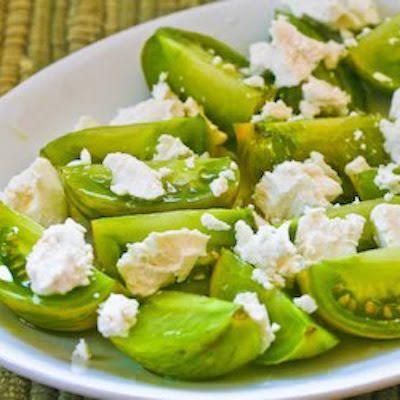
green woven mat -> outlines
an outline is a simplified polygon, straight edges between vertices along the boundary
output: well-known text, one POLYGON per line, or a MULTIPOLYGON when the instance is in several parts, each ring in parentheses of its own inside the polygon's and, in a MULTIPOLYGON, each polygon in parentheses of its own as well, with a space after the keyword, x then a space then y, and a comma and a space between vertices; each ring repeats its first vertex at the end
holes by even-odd
MULTIPOLYGON (((111 34, 147 20, 179 10, 210 2, 216 0, 0 0, 0 96, 23 80, 45 66, 82 47, 111 34)), ((29 381, 0 368, 0 400, 78 400, 82 397, 58 391, 29 381)), ((396 387, 369 395, 358 397, 357 400, 400 400, 400 391, 396 387)))

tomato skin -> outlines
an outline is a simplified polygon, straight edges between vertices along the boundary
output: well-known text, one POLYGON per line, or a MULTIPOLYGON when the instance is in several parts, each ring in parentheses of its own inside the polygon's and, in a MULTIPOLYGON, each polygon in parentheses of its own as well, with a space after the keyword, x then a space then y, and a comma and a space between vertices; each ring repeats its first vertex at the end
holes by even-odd
POLYGON ((397 310, 400 306, 399 300, 400 294, 400 248, 373 250, 338 259, 326 260, 312 266, 299 274, 299 281, 302 292, 309 294, 314 298, 318 306, 317 313, 326 323, 339 330, 357 336, 374 339, 393 339, 400 338, 400 315, 397 310))
POLYGON ((387 92, 392 92, 400 87, 400 77, 398 72, 400 63, 400 40, 398 32, 400 31, 400 14, 386 21, 360 40, 359 45, 350 50, 350 59, 354 67, 361 77, 367 80, 376 87, 387 92))

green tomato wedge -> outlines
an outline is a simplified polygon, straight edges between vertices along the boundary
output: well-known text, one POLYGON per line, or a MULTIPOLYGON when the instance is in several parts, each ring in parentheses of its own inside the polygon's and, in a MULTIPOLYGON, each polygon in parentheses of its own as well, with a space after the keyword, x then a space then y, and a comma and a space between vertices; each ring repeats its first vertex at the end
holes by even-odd
POLYGON ((10 282, 0 280, 0 301, 21 318, 39 328, 50 330, 68 332, 81 331, 93 328, 96 324, 97 307, 113 292, 122 290, 121 285, 101 272, 95 269, 89 286, 77 288, 65 295, 47 296, 37 296, 29 288, 25 271, 25 261, 33 246, 41 236, 43 231, 42 227, 28 218, 13 211, 0 201, 0 263, 5 264, 13 275, 14 281, 10 282))
MULTIPOLYGON (((355 110, 366 110, 366 93, 361 81, 344 59, 332 70, 327 69, 323 64, 319 65, 313 74, 316 78, 326 81, 335 86, 337 86, 348 93, 351 97, 350 109, 355 110)), ((324 34, 326 30, 317 25, 308 18, 297 18, 292 14, 282 11, 278 11, 277 15, 282 15, 303 34, 315 40, 326 42, 332 39, 332 34, 324 34)), ((299 104, 302 99, 302 93, 301 86, 292 88, 283 88, 278 91, 278 97, 281 98, 297 112, 299 112, 299 104)))
POLYGON ((250 124, 240 124, 236 126, 236 130, 243 185, 252 190, 265 171, 272 170, 274 166, 287 160, 295 160, 302 161, 308 158, 312 151, 320 152, 324 157, 326 162, 338 172, 345 184, 345 193, 353 191, 351 184, 344 172, 345 165, 361 154, 372 167, 389 162, 390 158, 383 148, 383 137, 378 126, 379 116, 367 115, 369 116, 355 116, 339 118, 323 118, 312 120, 303 120, 288 122, 270 122, 256 125, 250 124), (357 129, 363 131, 362 140, 356 140, 354 133, 357 129))
POLYGON ((323 261, 302 272, 299 279, 302 292, 310 294, 317 302, 319 316, 332 326, 342 331, 353 335, 375 339, 389 339, 400 338, 400 316, 399 311, 400 283, 400 248, 373 250, 347 257, 323 261))
MULTIPOLYGON (((377 246, 374 238, 375 232, 373 225, 370 220, 370 214, 375 207, 380 204, 400 204, 400 196, 395 196, 390 200, 386 201, 382 198, 343 205, 339 207, 332 207, 327 209, 327 215, 331 218, 344 218, 350 214, 357 214, 364 217, 366 221, 363 232, 358 245, 358 251, 363 251, 376 248, 377 246)), ((292 222, 290 229, 290 236, 294 239, 296 234, 298 219, 297 219, 292 222)))
MULTIPOLYGON (((144 241, 151 232, 162 232, 170 230, 178 230, 183 228, 192 229, 196 229, 210 236, 207 250, 211 253, 215 251, 219 251, 222 247, 232 247, 236 242, 235 238, 234 225, 239 220, 243 220, 251 226, 254 226, 253 214, 251 209, 218 209, 196 210, 188 210, 110 218, 103 218, 92 221, 92 230, 97 261, 100 267, 110 275, 115 277, 119 275, 116 269, 117 261, 126 250, 126 244, 144 241), (226 231, 211 231, 202 225, 201 218, 204 213, 209 213, 218 219, 230 225, 232 228, 226 231)), ((207 265, 214 259, 210 256, 199 260, 199 264, 207 265)))
POLYGON ((310 316, 298 308, 286 294, 277 289, 266 290, 263 286, 252 279, 253 267, 241 260, 231 252, 223 249, 222 254, 213 271, 210 287, 210 296, 232 301, 239 292, 255 292, 260 300, 267 308, 271 321, 278 323, 281 327, 276 333, 276 338, 269 349, 256 360, 259 365, 274 365, 289 361, 314 357, 331 349, 338 343, 336 337, 314 322, 310 316))
POLYGON ((172 172, 163 178, 165 194, 155 200, 146 200, 127 195, 121 196, 111 192, 112 175, 111 171, 103 165, 75 166, 64 167, 61 171, 61 175, 68 201, 87 218, 92 219, 107 216, 116 216, 183 209, 193 209, 217 207, 231 207, 235 200, 239 185, 239 168, 231 169, 232 160, 228 157, 204 159, 199 158, 195 159, 193 168, 187 166, 185 160, 153 161, 146 163, 155 170, 162 168, 169 168, 172 172), (211 189, 210 183, 219 176, 220 172, 228 170, 234 172, 234 180, 227 179, 229 189, 216 198, 211 189))
POLYGON ((376 199, 384 196, 389 191, 379 189, 379 187, 375 184, 374 180, 377 175, 377 168, 371 168, 370 170, 366 170, 351 177, 352 182, 356 191, 358 195, 361 200, 367 200, 376 199))
POLYGON ((248 363, 257 357, 262 346, 262 339, 259 325, 250 318, 244 311, 241 306, 225 301, 202 296, 177 292, 161 292, 148 300, 140 309, 137 322, 130 331, 128 337, 110 337, 113 344, 120 350, 131 357, 147 369, 158 374, 188 380, 199 380, 213 378, 226 374, 248 363))
POLYGON ((398 71, 400 63, 400 13, 384 22, 367 35, 360 39, 358 46, 350 49, 350 58, 357 72, 374 86, 385 91, 391 92, 400 87, 400 76, 398 71))
POLYGON ((213 152, 207 124, 201 116, 192 118, 176 118, 166 121, 119 126, 103 126, 70 133, 56 139, 47 144, 41 151, 41 155, 50 160, 52 164, 59 167, 79 158, 81 150, 85 148, 91 153, 93 163, 102 162, 107 154, 115 152, 123 152, 134 156, 142 160, 149 160, 153 157, 158 140, 161 135, 166 134, 179 138, 182 142, 196 153, 201 154, 207 151, 213 152))
POLYGON ((167 80, 173 91, 184 99, 190 96, 203 105, 208 118, 233 137, 233 124, 237 122, 246 122, 261 109, 266 100, 274 98, 275 90, 268 86, 263 89, 248 86, 243 82, 244 76, 238 69, 249 66, 247 59, 226 45, 206 35, 172 28, 161 28, 146 42, 142 54, 142 64, 146 80, 150 87, 158 81, 161 72, 168 72, 167 80), (216 66, 215 57, 222 57, 222 62, 216 66), (226 68, 227 63, 232 68, 226 68))

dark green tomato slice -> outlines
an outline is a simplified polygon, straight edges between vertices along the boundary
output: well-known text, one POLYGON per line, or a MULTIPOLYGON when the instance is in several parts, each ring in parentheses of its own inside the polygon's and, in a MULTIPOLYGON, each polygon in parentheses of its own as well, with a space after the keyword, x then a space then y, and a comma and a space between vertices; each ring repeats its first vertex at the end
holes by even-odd
POLYGON ((240 124, 236 126, 238 149, 243 181, 251 188, 261 177, 265 171, 270 170, 276 165, 287 160, 295 160, 302 161, 308 158, 313 150, 319 152, 324 156, 326 162, 338 172, 342 179, 345 186, 345 192, 352 193, 352 186, 344 171, 346 165, 359 155, 363 155, 371 166, 376 166, 389 162, 389 157, 383 146, 383 138, 378 126, 379 117, 370 115, 338 118, 325 118, 287 122, 272 122, 255 125, 249 124, 240 124), (357 130, 361 130, 364 134, 361 140, 356 140, 353 133, 357 130))
POLYGON ((373 30, 372 32, 360 39, 358 46, 350 49, 350 57, 353 64, 358 73, 376 87, 386 91, 391 92, 400 87, 400 76, 398 71, 400 63, 400 13, 390 19, 385 21, 373 30))
POLYGON ((227 180, 229 189, 218 197, 214 195, 210 187, 210 183, 219 176, 220 172, 230 169, 232 159, 227 158, 203 159, 197 158, 194 163, 194 168, 188 168, 184 160, 176 160, 147 162, 152 169, 168 168, 173 172, 162 179, 166 190, 165 195, 153 200, 147 200, 133 197, 128 195, 124 196, 117 195, 111 191, 112 174, 110 170, 102 165, 78 166, 63 167, 61 175, 68 201, 87 218, 92 219, 107 216, 118 216, 132 214, 146 213, 184 209, 193 209, 217 207, 231 207, 236 197, 239 185, 239 169, 234 170, 235 180, 227 180))
POLYGON ((32 220, 10 209, 0 201, 0 262, 8 266, 14 278, 14 282, 8 282, 0 280, 0 301, 21 318, 40 328, 59 331, 81 331, 94 327, 96 323, 96 316, 98 305, 108 297, 112 291, 119 291, 123 290, 120 284, 95 269, 90 285, 76 289, 65 295, 49 296, 36 296, 30 289, 27 283, 28 278, 25 271, 26 257, 30 252, 35 243, 39 240, 43 232, 43 228, 32 220))
POLYGON ((131 329, 128 338, 112 337, 111 341, 123 352, 127 354, 146 368, 158 374, 184 379, 197 380, 217 377, 228 373, 246 364, 257 357, 260 352, 262 340, 259 326, 245 313, 241 307, 232 303, 207 297, 177 292, 164 292, 154 296, 141 307, 136 325, 131 329))
MULTIPOLYGON (((374 239, 375 230, 370 220, 370 214, 375 207, 380 204, 400 204, 400 196, 395 196, 390 201, 386 201, 382 198, 343 205, 339 207, 332 207, 326 210, 329 218, 344 218, 350 214, 357 214, 364 217, 366 221, 363 232, 358 245, 358 251, 363 251, 376 248, 377 245, 374 239)), ((297 219, 292 222, 290 230, 291 232, 291 236, 294 240, 296 234, 298 219, 297 219)))
MULTIPOLYGON (((208 252, 218 251, 223 247, 232 247, 236 242, 234 228, 235 223, 239 220, 243 220, 251 226, 255 226, 251 209, 209 209, 207 210, 189 210, 120 217, 108 218, 104 218, 92 221, 92 229, 97 262, 103 270, 112 276, 118 276, 116 269, 116 264, 122 253, 126 251, 126 245, 130 243, 141 242, 152 232, 162 232, 170 230, 178 230, 183 228, 192 229, 196 229, 210 236, 208 243, 208 252), (210 231, 202 225, 201 218, 204 213, 208 213, 233 227, 227 231, 210 231)), ((199 264, 206 265, 212 262, 213 258, 205 257, 199 264)))
POLYGON ((100 304, 106 300, 111 293, 122 289, 117 282, 99 271, 95 270, 89 286, 77 288, 65 295, 47 296, 36 296, 29 288, 15 282, 10 282, 0 281, 0 301, 21 318, 33 325, 40 328, 48 330, 66 332, 77 332, 87 330, 95 327, 97 318, 97 310, 100 304))
POLYGON ((174 92, 178 94, 184 99, 190 96, 203 105, 207 116, 222 129, 233 136, 233 124, 237 122, 247 122, 263 105, 267 99, 272 99, 275 91, 270 87, 260 89, 247 86, 243 81, 243 76, 238 70, 243 67, 248 67, 248 61, 238 53, 224 44, 208 36, 192 32, 171 28, 161 28, 146 42, 142 54, 142 65, 147 82, 150 87, 157 82, 162 72, 168 72, 168 82, 174 92), (223 60, 222 65, 213 65, 214 56, 220 56, 223 60), (236 70, 223 68, 223 63, 229 63, 235 66, 236 70))
MULTIPOLYGON (((328 70, 322 63, 314 72, 314 76, 319 79, 324 80, 335 86, 339 87, 348 93, 351 97, 350 109, 355 110, 366 110, 366 94, 362 83, 358 77, 348 65, 346 61, 342 60, 334 70, 328 70)), ((303 34, 315 40, 326 42, 332 39, 333 35, 322 29, 311 22, 309 18, 298 18, 289 13, 278 11, 277 15, 284 15, 292 25, 293 25, 303 34)), ((297 112, 299 112, 299 104, 303 97, 301 87, 279 89, 278 96, 282 99, 297 112)), ((339 39, 335 36, 335 40, 339 39)))
POLYGON ((324 261, 312 266, 300 275, 300 284, 303 293, 309 293, 317 302, 319 316, 332 326, 344 332, 358 336, 376 339, 387 339, 400 338, 400 248, 373 250, 348 257, 324 261))
POLYGON ((358 195, 361 200, 370 200, 380 198, 384 196, 388 191, 379 189, 374 182, 374 180, 377 175, 377 170, 378 169, 374 168, 369 170, 361 172, 362 173, 357 174, 351 178, 356 191, 358 195))
POLYGON ((276 334, 276 339, 263 355, 257 359, 257 363, 264 365, 274 365, 289 361, 314 357, 327 351, 334 347, 339 342, 332 334, 314 322, 310 316, 298 308, 286 294, 277 289, 267 290, 252 279, 253 267, 241 260, 229 250, 223 250, 222 254, 213 271, 210 287, 210 296, 232 301, 239 292, 256 292, 261 302, 267 307, 271 321, 278 323, 281 328, 276 334))
POLYGON ((78 159, 81 151, 85 148, 91 153, 93 162, 102 162, 107 154, 115 152, 124 152, 143 160, 149 160, 153 157, 158 140, 161 135, 166 134, 180 138, 182 142, 199 155, 207 151, 212 151, 207 124, 201 116, 193 118, 176 118, 166 121, 119 126, 103 126, 70 133, 60 137, 47 144, 41 151, 41 155, 47 158, 56 166, 63 166, 74 160, 78 159))

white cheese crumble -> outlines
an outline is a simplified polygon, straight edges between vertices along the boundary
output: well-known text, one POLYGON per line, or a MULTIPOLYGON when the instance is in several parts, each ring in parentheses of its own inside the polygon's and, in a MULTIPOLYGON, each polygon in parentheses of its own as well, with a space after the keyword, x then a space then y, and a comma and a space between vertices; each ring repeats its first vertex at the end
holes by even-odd
POLYGON ((380 72, 376 72, 373 74, 373 78, 382 83, 392 83, 392 78, 380 72))
POLYGON ((86 368, 89 361, 92 357, 92 354, 88 344, 85 339, 81 338, 75 348, 72 354, 71 359, 71 366, 72 370, 76 372, 80 372, 81 370, 86 368))
POLYGON ((389 165, 380 165, 378 169, 376 177, 375 176, 374 182, 379 189, 383 190, 387 190, 393 194, 400 194, 400 165, 392 163, 387 164, 389 165), (395 169, 399 171, 399 173, 395 173, 395 169))
POLYGON ((273 285, 268 278, 268 277, 264 270, 263 270, 259 268, 255 268, 252 273, 252 277, 251 275, 252 280, 260 284, 264 289, 269 290, 273 288, 274 287, 273 285))
POLYGON ((253 75, 244 79, 243 81, 247 86, 256 88, 260 88, 264 87, 265 84, 264 79, 262 76, 257 75, 253 75))
POLYGON ((303 99, 300 103, 300 110, 303 116, 308 119, 311 119, 320 114, 338 116, 342 116, 347 115, 349 111, 348 106, 351 100, 349 95, 338 87, 332 85, 326 81, 317 79, 314 77, 310 77, 309 81, 302 86, 303 99))
POLYGON ((235 224, 235 231, 236 243, 234 250, 243 261, 247 262, 264 271, 267 277, 270 282, 279 286, 284 286, 286 277, 291 277, 302 269, 302 262, 301 258, 297 253, 296 248, 290 240, 289 233, 290 222, 287 222, 277 228, 268 224, 261 226, 255 234, 252 230, 251 227, 241 220, 235 224))
POLYGON ((219 197, 223 194, 229 190, 229 180, 233 181, 236 179, 236 175, 234 171, 231 169, 226 169, 228 170, 221 171, 218 176, 218 177, 211 181, 210 186, 209 184, 212 194, 213 192, 214 197, 219 197))
POLYGON ((142 242, 127 244, 127 251, 122 255, 117 264, 117 267, 127 286, 133 295, 148 296, 156 293, 159 289, 175 282, 182 282, 187 278, 193 268, 199 257, 207 255, 207 244, 210 237, 196 230, 191 230, 185 228, 178 230, 174 230, 162 232, 154 232, 149 235, 142 242))
POLYGON ((67 216, 67 208, 66 199, 61 181, 56 170, 48 160, 44 158, 37 158, 29 167, 18 175, 14 176, 9 182, 3 193, 2 200, 11 208, 29 217, 40 224, 46 227, 54 224, 63 222, 67 216))
POLYGON ((89 115, 84 115, 80 117, 78 121, 74 127, 74 131, 78 131, 83 130, 100 126, 100 123, 93 117, 89 115))
POLYGON ((262 340, 262 344, 260 354, 264 353, 271 344, 275 339, 275 334, 280 328, 279 324, 274 323, 271 325, 267 309, 266 309, 265 305, 261 304, 256 293, 250 292, 244 292, 236 295, 233 302, 236 304, 241 305, 246 313, 252 319, 259 325, 261 333, 262 340))
POLYGON ((309 314, 310 314, 314 313, 317 309, 318 307, 314 299, 314 298, 307 294, 306 294, 299 297, 295 297, 293 300, 294 304, 303 311, 309 314))
POLYGON ((223 62, 223 60, 221 56, 217 55, 212 58, 212 64, 216 66, 221 65, 223 62))
POLYGON ((278 223, 284 220, 302 215, 307 207, 326 207, 339 196, 343 192, 336 172, 326 164, 321 154, 316 152, 312 152, 309 159, 302 163, 295 161, 286 161, 276 166, 272 172, 266 171, 262 178, 256 186, 254 194, 254 200, 256 205, 264 214, 266 219, 274 223, 278 223))
POLYGON ((87 165, 91 165, 92 163, 92 158, 90 152, 85 148, 83 148, 80 153, 80 156, 78 160, 74 160, 68 163, 67 166, 72 166, 87 165))
POLYGON ((33 247, 31 253, 27 256, 26 271, 31 283, 31 288, 34 293, 45 296, 59 294, 64 294, 69 292, 77 287, 89 285, 93 267, 94 258, 92 246, 86 243, 84 235, 86 231, 84 227, 78 224, 69 218, 64 224, 54 225, 45 230, 42 236, 33 247))
POLYGON ((346 165, 345 167, 345 171, 346 175, 352 178, 361 173, 369 170, 372 168, 368 163, 366 159, 362 156, 358 156, 353 160, 346 165))
POLYGON ((400 119, 400 89, 397 89, 394 93, 392 98, 390 111, 389 114, 390 118, 394 120, 400 119))
POLYGON ((350 214, 343 218, 337 218, 329 219, 324 209, 309 209, 306 213, 299 221, 295 241, 298 251, 304 258, 306 264, 309 265, 325 259, 330 259, 355 254, 357 251, 357 247, 364 228, 365 220, 362 216, 355 214, 350 214))
POLYGON ((388 204, 380 204, 375 207, 371 212, 370 219, 374 226, 375 230, 375 239, 377 243, 380 247, 400 247, 400 205, 388 204))
POLYGON ((284 0, 294 14, 298 17, 306 15, 316 20, 329 25, 337 29, 347 29, 357 31, 368 25, 375 25, 379 23, 380 19, 377 8, 373 0, 284 0))
POLYGON ((204 213, 201 217, 201 224, 207 229, 211 231, 226 231, 231 229, 231 226, 225 222, 217 218, 211 214, 209 213, 204 213))
POLYGON ((332 43, 326 44, 303 35, 298 29, 280 16, 277 20, 273 21, 270 31, 272 39, 272 43, 261 42, 255 43, 250 46, 250 58, 251 70, 257 74, 261 73, 265 70, 270 70, 275 76, 275 85, 278 87, 289 87, 296 86, 308 78, 317 66, 324 60, 328 68, 334 68, 344 52, 344 46, 332 43))
POLYGON ((287 105, 282 99, 277 101, 270 101, 266 102, 262 109, 260 113, 253 116, 251 122, 255 123, 266 119, 270 119, 278 121, 285 121, 290 119, 293 115, 293 109, 287 105))
POLYGON ((364 133, 362 130, 358 129, 353 132, 353 136, 355 141, 358 141, 363 137, 364 133))
POLYGON ((97 327, 99 332, 106 338, 113 337, 128 337, 130 329, 136 324, 139 311, 139 304, 137 300, 128 298, 120 294, 111 294, 107 300, 100 305, 98 312, 97 327))
POLYGON ((152 160, 160 161, 191 157, 193 154, 192 150, 183 143, 180 138, 172 136, 167 134, 164 134, 159 137, 158 142, 156 146, 156 152, 152 160))
POLYGON ((185 166, 190 169, 193 169, 195 166, 195 162, 196 160, 195 156, 191 156, 193 157, 189 157, 185 159, 185 166))
POLYGON ((384 119, 380 121, 379 127, 383 135, 384 139, 384 148, 386 152, 390 155, 392 160, 396 163, 400 163, 400 119, 398 119, 394 122, 384 119))
POLYGON ((111 191, 120 196, 127 195, 148 200, 156 199, 165 194, 165 192, 160 174, 148 166, 144 162, 139 160, 133 156, 123 153, 109 153, 103 161, 103 165, 110 169, 112 173, 112 178, 111 191))
POLYGON ((7 266, 3 265, 0 265, 0 280, 8 282, 13 282, 13 277, 10 271, 7 266))

